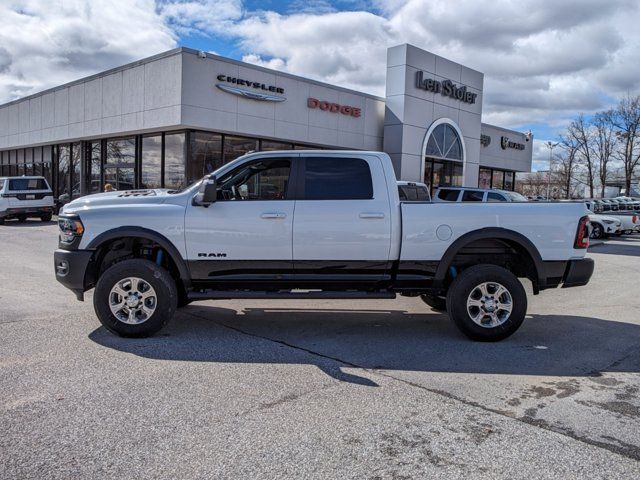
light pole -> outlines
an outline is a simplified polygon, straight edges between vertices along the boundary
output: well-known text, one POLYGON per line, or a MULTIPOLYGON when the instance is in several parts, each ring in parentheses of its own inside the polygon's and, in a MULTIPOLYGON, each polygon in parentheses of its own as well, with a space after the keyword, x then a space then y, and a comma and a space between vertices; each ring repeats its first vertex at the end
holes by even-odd
POLYGON ((554 148, 560 144, 558 142, 554 143, 550 141, 549 140, 546 144, 546 145, 549 149, 549 169, 547 177, 547 201, 549 200, 550 194, 550 184, 552 165, 552 153, 554 148))

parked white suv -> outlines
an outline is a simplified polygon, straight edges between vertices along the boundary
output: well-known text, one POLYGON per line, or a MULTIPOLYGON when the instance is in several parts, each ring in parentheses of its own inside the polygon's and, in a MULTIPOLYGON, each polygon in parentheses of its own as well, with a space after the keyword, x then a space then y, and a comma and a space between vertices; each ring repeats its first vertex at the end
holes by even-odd
POLYGON ((439 187, 435 192, 433 202, 528 202, 527 198, 517 192, 495 189, 487 189, 468 187, 439 187))
POLYGON ((52 190, 44 177, 34 176, 23 176, 19 177, 0 177, 0 224, 4 223, 5 220, 15 218, 22 223, 29 217, 37 217, 44 221, 50 221, 52 217, 54 208, 54 202, 52 190))

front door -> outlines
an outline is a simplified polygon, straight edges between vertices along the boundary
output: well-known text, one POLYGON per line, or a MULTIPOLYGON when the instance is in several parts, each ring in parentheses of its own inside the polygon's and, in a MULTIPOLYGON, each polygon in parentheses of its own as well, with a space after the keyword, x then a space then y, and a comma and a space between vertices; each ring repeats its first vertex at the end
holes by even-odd
POLYGON ((190 271, 194 281, 233 283, 271 281, 284 272, 292 270, 292 237, 294 202, 289 191, 293 157, 267 158, 249 160, 217 178, 218 188, 217 201, 208 207, 189 206, 186 213, 185 224, 186 247, 190 271))

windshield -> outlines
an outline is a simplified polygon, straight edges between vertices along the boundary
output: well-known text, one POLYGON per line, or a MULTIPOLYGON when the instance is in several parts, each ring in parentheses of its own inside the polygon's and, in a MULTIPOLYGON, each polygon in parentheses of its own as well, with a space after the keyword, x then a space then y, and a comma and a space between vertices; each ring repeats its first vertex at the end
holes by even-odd
POLYGON ((527 198, 520 194, 516 192, 506 191, 507 192, 503 192, 508 196, 511 201, 516 202, 528 202, 527 198))

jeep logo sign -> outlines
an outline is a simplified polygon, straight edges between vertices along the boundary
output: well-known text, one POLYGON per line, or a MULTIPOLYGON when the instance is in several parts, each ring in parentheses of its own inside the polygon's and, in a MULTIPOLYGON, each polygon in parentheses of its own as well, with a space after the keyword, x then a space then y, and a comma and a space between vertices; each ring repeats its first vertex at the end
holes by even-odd
POLYGON ((459 87, 449 80, 440 81, 430 78, 424 79, 424 71, 418 71, 416 75, 416 84, 417 88, 447 96, 469 104, 474 104, 478 94, 468 91, 466 86, 459 87))
POLYGON ((510 148, 518 150, 523 150, 525 149, 525 145, 521 143, 514 142, 509 140, 509 138, 505 136, 501 136, 501 147, 504 151, 505 149, 510 148))

